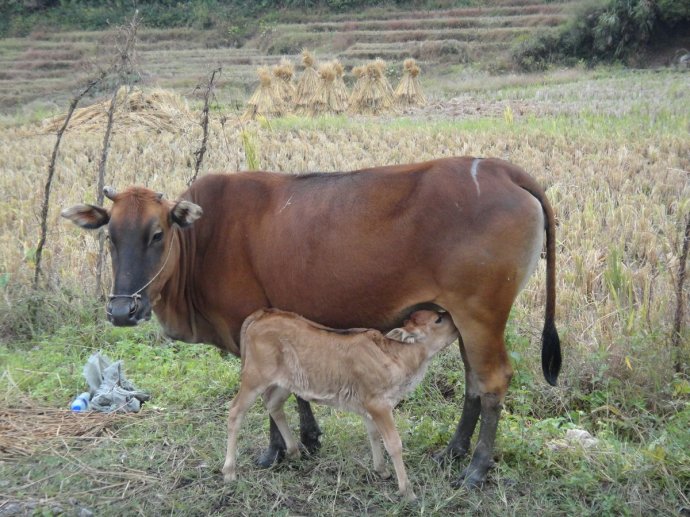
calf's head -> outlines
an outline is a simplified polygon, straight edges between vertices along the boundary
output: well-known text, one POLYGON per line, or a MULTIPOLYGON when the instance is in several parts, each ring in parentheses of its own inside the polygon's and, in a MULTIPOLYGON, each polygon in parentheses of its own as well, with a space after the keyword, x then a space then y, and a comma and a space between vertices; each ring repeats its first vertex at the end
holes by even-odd
POLYGON ((94 205, 80 204, 63 210, 61 215, 84 229, 96 229, 107 225, 113 270, 113 285, 106 311, 110 322, 117 326, 132 326, 150 318, 152 305, 156 300, 162 288, 174 269, 172 255, 179 251, 179 244, 174 227, 187 227, 202 215, 202 209, 197 205, 185 200, 174 202, 163 199, 162 195, 142 187, 132 187, 119 194, 110 187, 104 187, 104 195, 114 202, 109 210, 94 205))
POLYGON ((428 348, 431 354, 436 353, 454 341, 460 335, 454 324, 452 319, 448 313, 440 313, 435 311, 425 310, 413 312, 404 323, 403 327, 391 330, 387 335, 388 338, 405 343, 416 343, 421 344, 428 348))

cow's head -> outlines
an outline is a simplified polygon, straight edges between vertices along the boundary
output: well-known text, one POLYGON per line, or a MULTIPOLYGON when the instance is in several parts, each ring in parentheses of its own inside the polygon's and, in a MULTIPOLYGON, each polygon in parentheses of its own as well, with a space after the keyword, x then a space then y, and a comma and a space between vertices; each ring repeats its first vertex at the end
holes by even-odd
POLYGON ((109 211, 97 206, 82 204, 63 210, 61 215, 82 228, 95 230, 107 224, 113 271, 113 286, 107 306, 108 320, 116 326, 131 326, 150 318, 152 306, 156 301, 165 282, 169 279, 179 256, 179 239, 175 226, 183 228, 190 225, 202 215, 202 209, 197 205, 185 200, 174 202, 163 199, 162 195, 142 187, 132 187, 119 194, 109 187, 104 187, 104 195, 114 202, 109 211))

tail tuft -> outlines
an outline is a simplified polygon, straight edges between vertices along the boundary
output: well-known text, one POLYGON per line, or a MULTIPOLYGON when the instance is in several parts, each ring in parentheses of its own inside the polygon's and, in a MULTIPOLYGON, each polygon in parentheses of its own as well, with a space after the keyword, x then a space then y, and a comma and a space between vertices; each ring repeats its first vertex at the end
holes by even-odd
POLYGON ((561 367, 562 361, 560 340, 553 320, 547 319, 542 334, 542 367, 544 376, 547 382, 552 386, 556 386, 558 377, 561 367))

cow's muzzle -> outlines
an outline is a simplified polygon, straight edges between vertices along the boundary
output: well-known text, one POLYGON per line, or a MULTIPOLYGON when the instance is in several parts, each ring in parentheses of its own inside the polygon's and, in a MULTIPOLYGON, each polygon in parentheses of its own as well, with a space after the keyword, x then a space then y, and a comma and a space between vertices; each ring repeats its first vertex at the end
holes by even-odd
POLYGON ((151 311, 148 301, 139 294, 133 295, 111 295, 106 308, 108 320, 115 326, 134 326, 150 318, 151 311))

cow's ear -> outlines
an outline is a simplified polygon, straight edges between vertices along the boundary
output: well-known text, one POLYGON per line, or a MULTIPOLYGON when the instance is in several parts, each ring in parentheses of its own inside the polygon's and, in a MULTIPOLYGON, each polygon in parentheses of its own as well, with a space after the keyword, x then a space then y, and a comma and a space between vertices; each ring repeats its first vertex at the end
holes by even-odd
POLYGON ((395 328, 386 334, 386 337, 390 339, 404 343, 415 343, 417 339, 417 335, 409 332, 403 328, 395 328))
POLYGON ((183 228, 190 225, 200 218, 203 213, 203 211, 201 207, 189 201, 184 200, 177 202, 171 211, 171 216, 172 222, 183 228))
POLYGON ((108 223, 110 216, 107 210, 97 206, 84 204, 81 204, 62 210, 61 216, 71 221, 78 226, 87 229, 96 229, 108 223))

